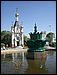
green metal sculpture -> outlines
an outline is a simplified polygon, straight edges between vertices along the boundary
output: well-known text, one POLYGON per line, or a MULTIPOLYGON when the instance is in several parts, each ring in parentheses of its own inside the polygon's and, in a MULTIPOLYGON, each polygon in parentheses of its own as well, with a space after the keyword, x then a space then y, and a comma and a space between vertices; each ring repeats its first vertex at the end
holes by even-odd
POLYGON ((29 51, 33 52, 38 51, 45 51, 45 48, 44 47, 46 43, 46 40, 42 39, 43 35, 42 37, 43 33, 41 32, 42 33, 37 32, 37 27, 35 23, 34 32, 35 33, 29 33, 30 37, 31 38, 27 41, 27 45, 29 48, 28 52, 29 51))

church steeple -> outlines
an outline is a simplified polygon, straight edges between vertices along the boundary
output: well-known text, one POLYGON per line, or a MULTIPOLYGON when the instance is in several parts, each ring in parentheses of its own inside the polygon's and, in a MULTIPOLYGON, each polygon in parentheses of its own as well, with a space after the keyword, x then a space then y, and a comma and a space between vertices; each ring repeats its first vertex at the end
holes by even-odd
POLYGON ((18 21, 19 13, 18 12, 18 8, 16 8, 16 12, 15 17, 16 17, 16 21, 18 21))
POLYGON ((21 25, 20 24, 19 20, 18 19, 19 17, 18 8, 16 8, 15 18, 16 18, 14 25, 11 27, 12 35, 12 47, 19 46, 24 46, 24 43, 23 40, 24 42, 23 37, 23 29, 21 25))

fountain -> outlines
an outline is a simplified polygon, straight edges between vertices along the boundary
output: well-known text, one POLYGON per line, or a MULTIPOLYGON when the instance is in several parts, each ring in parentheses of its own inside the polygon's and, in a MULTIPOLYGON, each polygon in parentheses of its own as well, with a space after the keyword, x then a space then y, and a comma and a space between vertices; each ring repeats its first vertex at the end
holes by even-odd
POLYGON ((29 32, 30 38, 27 42, 27 45, 29 49, 28 52, 36 52, 41 51, 39 52, 45 51, 45 48, 44 47, 46 43, 45 34, 46 33, 40 32, 42 33, 37 32, 37 27, 35 23, 34 29, 34 33, 31 32, 30 34, 29 32))

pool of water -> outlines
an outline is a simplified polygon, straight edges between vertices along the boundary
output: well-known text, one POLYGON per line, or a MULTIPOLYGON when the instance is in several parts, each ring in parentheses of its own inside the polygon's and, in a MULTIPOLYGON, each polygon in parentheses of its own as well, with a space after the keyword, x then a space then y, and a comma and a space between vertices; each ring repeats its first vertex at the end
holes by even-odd
POLYGON ((25 54, 25 56, 24 61, 22 58, 20 54, 18 54, 18 57, 14 59, 14 62, 12 59, 11 55, 6 55, 6 58, 3 58, 3 56, 1 56, 1 74, 56 74, 56 51, 44 51, 46 52, 41 52, 29 53, 25 54))

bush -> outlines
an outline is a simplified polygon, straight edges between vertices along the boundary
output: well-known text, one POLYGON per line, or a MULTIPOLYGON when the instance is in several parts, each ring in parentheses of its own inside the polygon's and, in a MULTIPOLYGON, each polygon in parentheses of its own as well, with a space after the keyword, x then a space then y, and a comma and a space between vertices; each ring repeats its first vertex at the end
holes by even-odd
POLYGON ((1 43, 1 47, 5 46, 5 44, 3 43, 1 43))
POLYGON ((52 44, 52 47, 56 47, 56 43, 54 41, 52 44))
POLYGON ((51 43, 53 44, 48 44, 52 47, 56 47, 56 43, 54 42, 51 43))

